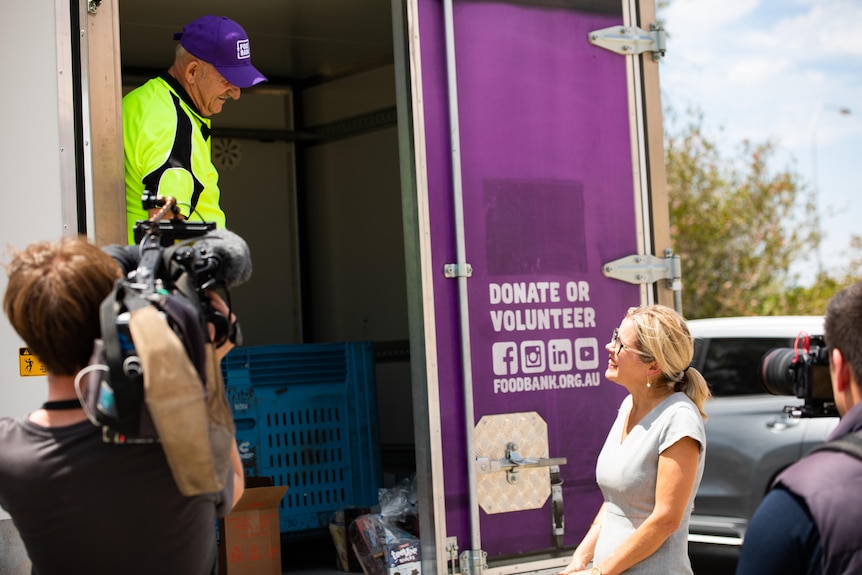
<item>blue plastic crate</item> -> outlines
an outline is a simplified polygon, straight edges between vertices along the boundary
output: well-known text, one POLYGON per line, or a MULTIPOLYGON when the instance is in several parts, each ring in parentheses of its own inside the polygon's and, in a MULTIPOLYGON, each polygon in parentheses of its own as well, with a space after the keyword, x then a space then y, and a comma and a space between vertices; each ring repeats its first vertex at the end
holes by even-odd
POLYGON ((251 476, 272 477, 275 484, 289 486, 280 508, 280 531, 287 534, 326 528, 333 512, 348 506, 372 506, 377 504, 381 473, 373 347, 369 341, 343 343, 260 346, 233 349, 222 362, 228 398, 237 427, 237 439, 246 472, 251 476))

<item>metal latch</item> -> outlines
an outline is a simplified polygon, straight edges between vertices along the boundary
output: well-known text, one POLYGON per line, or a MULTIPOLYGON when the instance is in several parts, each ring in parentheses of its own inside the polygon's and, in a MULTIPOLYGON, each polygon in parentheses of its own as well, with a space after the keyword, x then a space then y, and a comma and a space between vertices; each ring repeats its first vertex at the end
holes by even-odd
POLYGON ((647 52, 652 52, 654 61, 659 61, 666 53, 666 33, 660 23, 651 23, 649 32, 635 26, 614 26, 590 32, 588 37, 591 44, 595 45, 622 55, 637 55, 647 52))
POLYGON ((480 550, 468 550, 463 552, 462 552, 459 558, 460 572, 464 575, 481 575, 487 568, 487 552, 480 550))
POLYGON ((610 278, 634 284, 650 284, 662 279, 668 279, 668 288, 676 292, 681 291, 681 263, 679 255, 673 255, 672 250, 666 248, 664 259, 649 254, 629 256, 604 264, 602 270, 604 276, 610 278))
POLYGON ((457 537, 446 537, 446 550, 448 557, 448 564, 449 568, 447 572, 451 575, 455 575, 460 572, 459 562, 457 537))
POLYGON ((88 0, 88 12, 92 14, 93 14, 97 13, 98 9, 100 6, 102 0, 88 0))
POLYGON ((559 466, 554 465, 550 467, 551 491, 551 495, 552 532, 556 546, 559 550, 564 547, 565 520, 563 502, 562 480, 559 466))
POLYGON ((482 474, 492 473, 502 471, 506 471, 507 477, 507 482, 511 484, 517 484, 519 479, 518 470, 522 468, 549 467, 563 465, 567 462, 566 458, 524 458, 519 454, 517 445, 513 443, 508 443, 506 450, 506 459, 492 460, 487 457, 480 457, 476 458, 477 473, 482 474))

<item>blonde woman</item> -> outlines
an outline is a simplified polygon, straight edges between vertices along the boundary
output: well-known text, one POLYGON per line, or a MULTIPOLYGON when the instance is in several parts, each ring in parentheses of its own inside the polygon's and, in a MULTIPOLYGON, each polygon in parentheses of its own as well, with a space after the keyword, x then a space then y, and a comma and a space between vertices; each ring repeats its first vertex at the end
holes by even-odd
POLYGON ((692 575, 687 549, 688 524, 696 491, 702 476, 705 458, 704 404, 710 395, 706 381, 696 369, 689 367, 693 354, 693 339, 683 318, 673 309, 658 304, 630 309, 606 346, 609 358, 605 375, 608 380, 624 387, 630 393, 623 401, 597 461, 596 477, 605 499, 591 527, 575 551, 563 574, 612 575, 692 575))

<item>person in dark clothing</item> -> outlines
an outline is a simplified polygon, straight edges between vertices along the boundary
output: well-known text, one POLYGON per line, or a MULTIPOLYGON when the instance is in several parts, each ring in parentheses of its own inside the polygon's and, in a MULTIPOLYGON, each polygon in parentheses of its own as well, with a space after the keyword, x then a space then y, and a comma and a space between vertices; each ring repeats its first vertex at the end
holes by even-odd
MULTIPOLYGON (((101 337, 100 306, 122 273, 114 258, 83 238, 68 237, 56 242, 40 242, 16 253, 7 268, 9 279, 3 302, 4 310, 17 333, 44 365, 47 373, 47 401, 29 414, 16 418, 0 418, 0 504, 10 515, 31 560, 34 574, 149 575, 153 573, 211 575, 217 573, 216 518, 227 514, 243 492, 243 474, 235 442, 232 446, 230 467, 221 492, 190 496, 181 495, 160 443, 116 444, 103 442, 101 428, 90 422, 78 399, 75 378, 88 364, 96 338, 101 337)), ((227 312, 224 302, 215 297, 211 302, 215 309, 227 312)), ((221 358, 232 346, 228 343, 217 351, 221 358)))
MULTIPOLYGON (((834 450, 818 450, 804 457, 781 474, 754 514, 746 532, 736 571, 736 575, 815 575, 862 574, 862 536, 859 532, 858 518, 862 509, 862 461, 850 453, 834 450)), ((824 337, 829 357, 829 370, 835 403, 841 420, 826 442, 848 437, 862 429, 862 282, 858 282, 835 295, 828 304, 824 324, 824 337)))

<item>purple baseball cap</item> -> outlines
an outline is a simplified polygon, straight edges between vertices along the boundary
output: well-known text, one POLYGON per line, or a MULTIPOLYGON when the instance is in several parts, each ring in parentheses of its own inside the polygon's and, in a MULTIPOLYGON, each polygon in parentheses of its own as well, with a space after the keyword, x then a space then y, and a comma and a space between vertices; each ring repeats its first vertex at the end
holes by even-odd
POLYGON ((226 17, 208 15, 199 18, 183 27, 183 31, 174 34, 174 40, 179 40, 181 45, 192 55, 214 66, 223 77, 233 84, 241 88, 247 88, 268 80, 251 63, 251 51, 248 36, 242 27, 234 21, 226 17))

